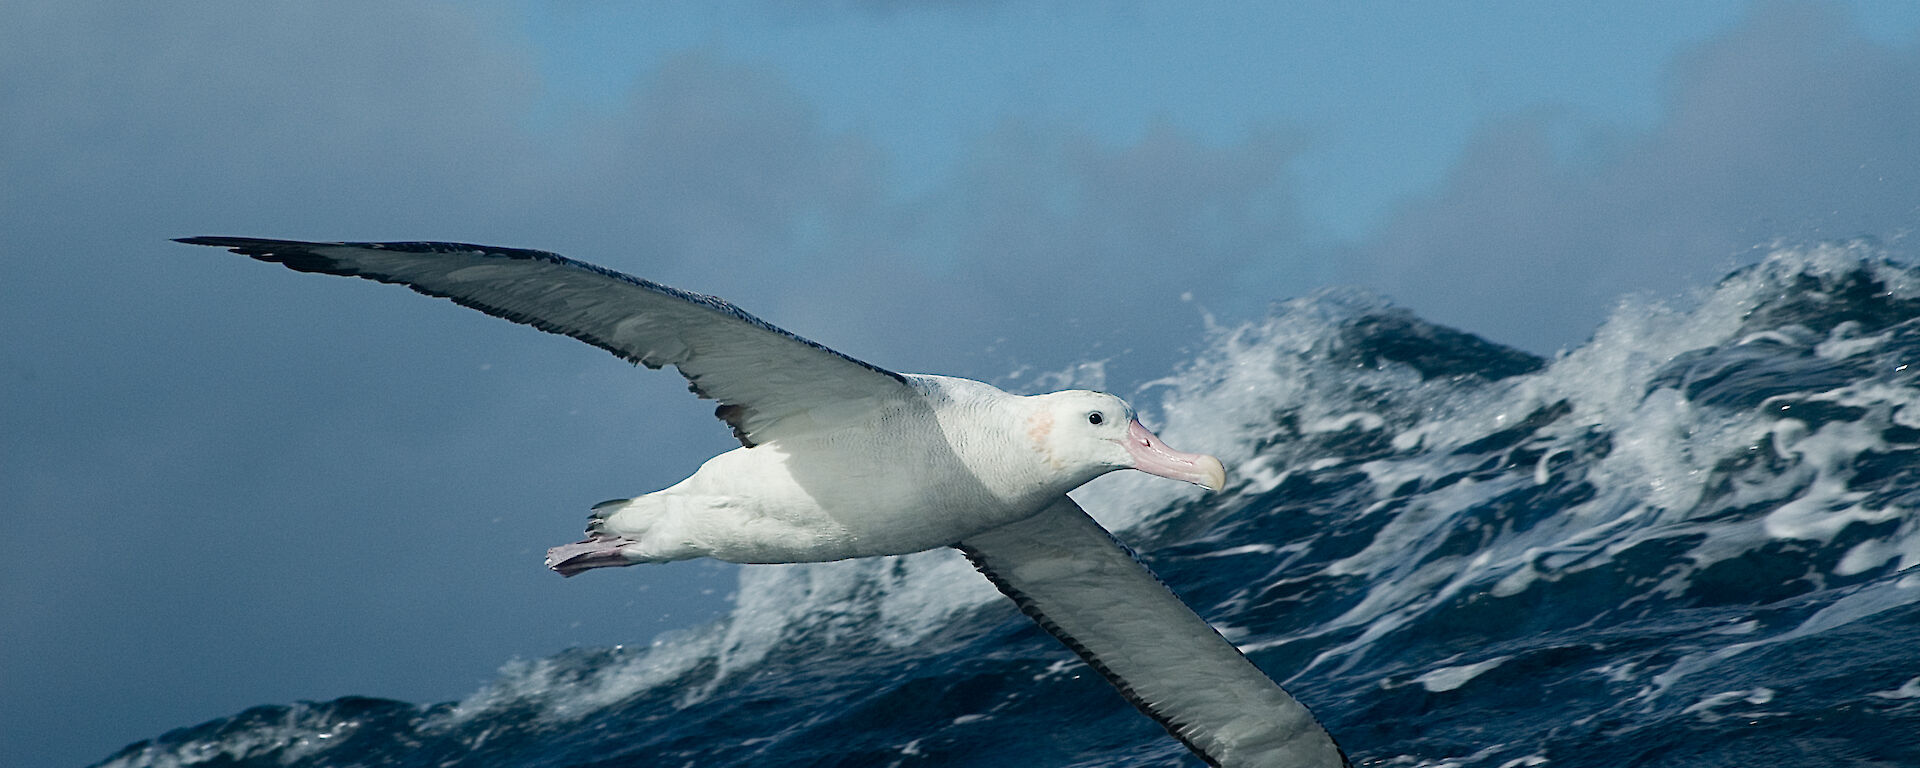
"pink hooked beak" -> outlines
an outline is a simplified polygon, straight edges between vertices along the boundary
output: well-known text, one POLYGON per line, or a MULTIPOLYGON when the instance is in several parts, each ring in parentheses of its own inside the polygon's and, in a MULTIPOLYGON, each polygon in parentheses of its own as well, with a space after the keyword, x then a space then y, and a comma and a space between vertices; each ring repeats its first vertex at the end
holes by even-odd
POLYGON ((1214 456, 1182 452, 1171 449, 1137 420, 1132 420, 1128 428, 1125 444, 1133 461, 1133 468, 1159 476, 1192 483, 1216 492, 1225 486, 1225 472, 1222 463, 1214 456))

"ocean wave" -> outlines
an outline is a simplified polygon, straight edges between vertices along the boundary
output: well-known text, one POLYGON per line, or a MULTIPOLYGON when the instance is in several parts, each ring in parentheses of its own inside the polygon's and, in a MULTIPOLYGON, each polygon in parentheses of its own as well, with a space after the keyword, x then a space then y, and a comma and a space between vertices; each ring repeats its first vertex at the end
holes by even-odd
MULTIPOLYGON (((1737 723, 1774 722, 1878 759, 1920 758, 1884 731, 1920 732, 1920 697, 1907 695, 1920 661, 1909 640, 1920 611, 1920 273, 1856 242, 1779 251, 1680 302, 1627 298, 1588 342, 1548 360, 1433 324, 1366 292, 1337 289, 1280 304, 1263 320, 1209 330, 1203 353, 1133 398, 1169 443, 1217 454, 1233 469, 1230 488, 1213 496, 1128 472, 1108 476, 1074 493, 1084 507, 1131 542, 1169 584, 1319 713, 1356 759, 1413 765, 1613 765, 1653 750, 1691 754, 1696 736, 1727 765, 1756 749, 1737 723)), ((716 624, 633 647, 587 649, 507 666, 496 681, 459 702, 426 708, 361 700, 264 708, 130 746, 105 765, 553 765, 688 761, 704 765, 1162 764, 1183 754, 1023 620, 952 551, 839 563, 744 568, 732 611, 716 624)), ((1099 377, 1097 365, 1036 378, 1057 383, 1099 377)))

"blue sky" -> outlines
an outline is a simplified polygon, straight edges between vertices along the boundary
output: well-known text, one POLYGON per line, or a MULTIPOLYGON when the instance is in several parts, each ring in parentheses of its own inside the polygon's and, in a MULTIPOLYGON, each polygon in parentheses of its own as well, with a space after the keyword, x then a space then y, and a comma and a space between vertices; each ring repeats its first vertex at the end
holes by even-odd
POLYGON ((887 368, 977 376, 1018 387, 1035 373, 1101 360, 1116 392, 1163 374, 1205 343, 1203 311, 1230 325, 1328 285, 1381 291, 1427 317, 1544 354, 1579 344, 1624 293, 1679 294, 1781 242, 1868 236, 1909 254, 1920 197, 1920 9, 1906 2, 1108 4, 441 2, 350 0, 322 5, 221 0, 159 6, 78 0, 0 5, 0 313, 12 341, 0 349, 0 756, 3 765, 83 765, 132 740, 261 704, 363 693, 429 703, 470 693, 502 663, 581 645, 632 643, 723 611, 732 570, 698 562, 561 579, 541 571, 539 553, 574 537, 591 503, 669 485, 730 440, 674 376, 629 368, 599 351, 390 288, 294 273, 166 239, 201 233, 331 239, 443 239, 545 248, 735 302, 771 321, 887 368))
MULTIPOLYGON (((558 109, 604 109, 622 102, 634 88, 633 73, 675 52, 698 49, 781 72, 829 130, 862 131, 881 143, 897 167, 894 183, 908 195, 951 173, 972 140, 1009 118, 1070 124, 1110 143, 1136 142, 1156 125, 1169 124, 1209 142, 1226 143, 1267 125, 1300 132, 1311 145, 1295 170, 1297 182, 1316 191, 1307 211, 1329 239, 1362 236, 1398 200, 1436 185, 1468 139, 1490 116, 1548 108, 1565 109, 1601 126, 1645 129, 1661 116, 1665 81, 1674 54, 1739 24, 1747 2, 1682 3, 1397 2, 1020 4, 938 3, 930 10, 876 10, 844 3, 838 13, 746 12, 717 25, 706 7, 674 6, 663 21, 655 8, 610 7, 608 3, 528 4, 526 31, 538 41, 534 59, 558 109)), ((1894 45, 1910 42, 1920 12, 1907 3, 1846 5, 1862 36, 1894 45)))

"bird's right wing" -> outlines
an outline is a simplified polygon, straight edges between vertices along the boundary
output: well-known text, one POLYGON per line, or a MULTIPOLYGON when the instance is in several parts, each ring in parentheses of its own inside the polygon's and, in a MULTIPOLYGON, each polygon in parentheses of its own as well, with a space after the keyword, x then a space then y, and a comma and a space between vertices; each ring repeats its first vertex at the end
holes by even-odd
POLYGON ((1286 766, 1290 768, 1332 768, 1348 765, 1343 753, 1306 707, 1291 697, 1179 599, 1107 531, 1065 496, 1036 516, 969 537, 955 546, 1028 616, 1086 661, 1135 705, 1210 764, 1221 766, 1286 766))

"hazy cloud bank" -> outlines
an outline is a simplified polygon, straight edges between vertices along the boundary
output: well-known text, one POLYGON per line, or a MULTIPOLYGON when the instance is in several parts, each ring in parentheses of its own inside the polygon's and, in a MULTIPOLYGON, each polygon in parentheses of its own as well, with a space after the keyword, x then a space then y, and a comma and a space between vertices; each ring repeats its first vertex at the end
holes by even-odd
POLYGON ((1346 251, 1348 280, 1378 288, 1432 318, 1541 352, 1583 340, 1623 293, 1643 290, 1666 294, 1713 279, 1780 239, 1795 241, 1869 236, 1899 242, 1920 219, 1920 50, 1870 43, 1825 4, 1773 3, 1759 7, 1737 28, 1675 62, 1663 117, 1649 132, 1610 130, 1591 117, 1545 109, 1492 123, 1470 146, 1440 189, 1403 207, 1378 233, 1346 251))

